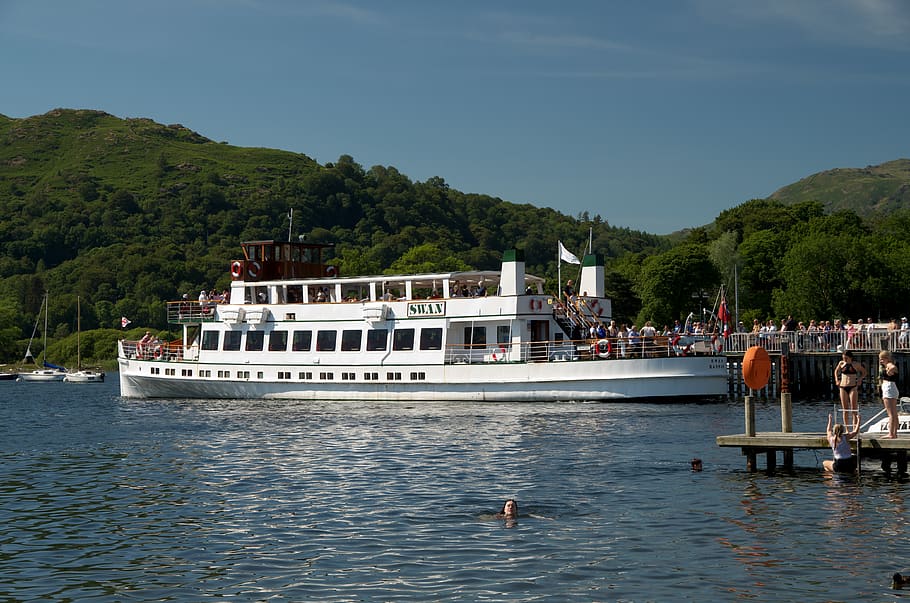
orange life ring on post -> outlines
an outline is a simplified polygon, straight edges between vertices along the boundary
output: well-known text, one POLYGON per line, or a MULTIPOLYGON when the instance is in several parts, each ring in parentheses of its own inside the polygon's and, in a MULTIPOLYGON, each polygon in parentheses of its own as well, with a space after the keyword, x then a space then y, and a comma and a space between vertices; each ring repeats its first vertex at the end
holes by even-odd
POLYGON ((770 356, 764 348, 757 346, 753 346, 748 349, 743 358, 742 363, 742 371, 745 383, 751 390, 758 390, 763 388, 768 384, 771 374, 771 363, 770 356))
POLYGON ((498 350, 496 350, 491 354, 491 358, 494 362, 498 362, 504 360, 506 356, 506 350, 504 346, 500 346, 498 350))
POLYGON ((612 345, 610 341, 606 339, 600 339, 596 344, 596 351, 599 357, 604 359, 609 358, 612 351, 612 345))
POLYGON ((242 274, 242 265, 240 261, 234 261, 231 265, 231 276, 236 279, 240 278, 242 274))
POLYGON ((330 265, 326 267, 325 272, 326 276, 331 277, 336 277, 338 273, 337 269, 334 265, 330 265))
POLYGON ((252 279, 257 279, 261 272, 261 266, 258 261, 252 261, 247 264, 247 272, 248 276, 252 279))

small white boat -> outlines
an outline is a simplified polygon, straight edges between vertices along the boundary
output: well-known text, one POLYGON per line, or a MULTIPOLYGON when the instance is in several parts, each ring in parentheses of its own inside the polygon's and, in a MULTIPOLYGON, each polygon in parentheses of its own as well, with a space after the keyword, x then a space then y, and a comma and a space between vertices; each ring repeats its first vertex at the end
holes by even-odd
MULTIPOLYGON (((67 374, 65 368, 47 362, 48 296, 46 292, 42 304, 44 311, 44 348, 42 351, 42 367, 31 371, 19 371, 16 381, 37 382, 43 382, 62 381, 67 374)), ((40 317, 40 308, 39 311, 39 317, 36 321, 27 349, 23 362, 30 361, 35 362, 31 352, 31 344, 34 339, 40 317)))
POLYGON ((63 381, 67 373, 62 370, 49 368, 47 369, 37 369, 32 371, 22 372, 18 373, 17 381, 40 382, 63 381))
MULTIPOLYGON (((888 435, 889 431, 889 419, 885 410, 883 409, 871 419, 863 426, 862 435, 867 437, 880 438, 888 435)), ((899 423, 897 433, 898 436, 910 436, 910 397, 901 397, 898 403, 898 419, 899 423)))
POLYGON ((63 379, 64 382, 73 383, 99 383, 104 382, 105 373, 99 370, 83 369, 66 373, 63 379))
POLYGON ((73 383, 100 383, 104 381, 104 372, 101 370, 83 369, 81 362, 81 300, 77 297, 77 370, 67 372, 63 379, 64 382, 73 383))

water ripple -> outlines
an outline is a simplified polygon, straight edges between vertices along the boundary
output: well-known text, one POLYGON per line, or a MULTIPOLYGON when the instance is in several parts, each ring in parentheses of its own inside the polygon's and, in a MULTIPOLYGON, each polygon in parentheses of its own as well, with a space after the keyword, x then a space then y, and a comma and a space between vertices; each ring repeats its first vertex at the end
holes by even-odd
MULTIPOLYGON (((629 601, 753 599, 771 601, 879 598, 891 572, 910 565, 904 553, 907 531, 905 485, 872 475, 858 482, 822 479, 814 453, 798 455, 799 471, 774 477, 745 473, 739 454, 714 447, 713 436, 741 429, 741 409, 736 405, 546 404, 541 405, 317 403, 286 401, 122 401, 108 384, 99 389, 9 384, 0 411, 0 502, 5 524, 0 536, 0 600, 182 601, 221 598, 254 601, 629 601), (515 522, 494 519, 500 503, 516 496, 523 515, 515 522), (693 455, 704 458, 705 472, 691 473, 686 463, 693 455)), ((807 405, 808 424, 824 419, 828 407, 807 405)), ((758 405, 759 421, 773 422, 775 407, 758 405)))

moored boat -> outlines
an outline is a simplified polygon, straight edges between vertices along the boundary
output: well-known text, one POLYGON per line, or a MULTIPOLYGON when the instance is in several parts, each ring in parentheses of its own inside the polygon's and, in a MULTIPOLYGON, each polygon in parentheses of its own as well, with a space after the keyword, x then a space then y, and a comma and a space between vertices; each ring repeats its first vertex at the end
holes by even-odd
POLYGON ((100 383, 104 381, 105 374, 103 370, 97 369, 90 369, 82 367, 81 350, 81 298, 77 298, 77 369, 74 371, 67 371, 63 379, 64 382, 73 383, 100 383))
POLYGON ((44 369, 36 369, 31 371, 19 372, 17 378, 18 381, 38 382, 51 382, 55 381, 59 382, 64 380, 65 376, 67 375, 66 371, 59 368, 46 368, 44 369))
POLYGON ((126 397, 237 398, 285 398, 319 400, 605 401, 643 398, 664 399, 724 397, 728 389, 726 359, 707 344, 698 354, 663 336, 630 340, 586 337, 590 328, 609 322, 613 307, 604 294, 603 258, 595 254, 584 256, 575 297, 567 303, 543 291, 544 279, 525 273, 524 255, 518 250, 505 251, 501 270, 343 277, 322 259, 330 245, 290 242, 259 241, 242 243, 243 258, 230 262, 232 281, 228 300, 168 303, 168 320, 183 329, 179 341, 147 343, 122 339, 117 345, 121 394, 126 397))
MULTIPOLYGON (((44 342, 42 352, 42 362, 41 367, 30 371, 24 371, 20 369, 17 376, 17 381, 36 382, 45 382, 62 381, 66 375, 66 369, 48 362, 47 359, 47 341, 48 319, 48 295, 46 292, 42 304, 44 311, 44 342)), ((26 352, 23 362, 34 361, 31 351, 31 345, 35 336, 40 318, 40 308, 39 311, 39 317, 36 321, 26 352)))

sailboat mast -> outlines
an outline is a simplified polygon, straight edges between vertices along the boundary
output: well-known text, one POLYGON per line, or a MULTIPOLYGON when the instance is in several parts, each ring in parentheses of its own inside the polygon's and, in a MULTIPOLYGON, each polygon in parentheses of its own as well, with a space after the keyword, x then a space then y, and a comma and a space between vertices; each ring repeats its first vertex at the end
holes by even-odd
POLYGON ((77 370, 81 370, 81 298, 77 295, 77 370))
POLYGON ((44 301, 45 305, 44 337, 44 346, 42 354, 43 359, 42 365, 43 367, 46 363, 47 337, 48 315, 48 310, 49 302, 48 297, 50 293, 46 292, 44 301))

